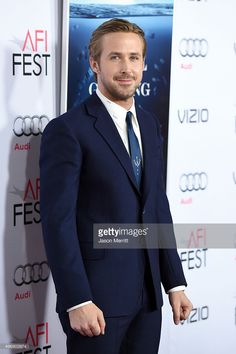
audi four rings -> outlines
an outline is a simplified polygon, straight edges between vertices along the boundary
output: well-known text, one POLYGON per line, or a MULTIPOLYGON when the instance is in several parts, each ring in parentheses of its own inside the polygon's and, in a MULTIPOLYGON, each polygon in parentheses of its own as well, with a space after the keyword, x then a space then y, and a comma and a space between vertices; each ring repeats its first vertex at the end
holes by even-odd
POLYGON ((14 134, 18 137, 25 136, 29 136, 34 135, 32 136, 37 136, 43 133, 44 128, 45 128, 49 121, 49 119, 46 115, 36 116, 38 115, 31 116, 33 117, 26 115, 28 116, 18 116, 14 121, 13 126, 13 130, 14 134))
POLYGON ((206 57, 206 56, 208 52, 208 41, 205 39, 198 39, 184 38, 180 41, 179 50, 181 56, 186 57, 206 57))
POLYGON ((180 178, 179 187, 182 192, 183 192, 190 191, 188 192, 194 191, 205 190, 208 184, 208 177, 206 173, 204 172, 198 172, 200 173, 196 173, 182 174, 180 178))
POLYGON ((44 282, 49 278, 50 273, 50 269, 48 264, 47 261, 44 261, 40 263, 36 262, 32 264, 20 265, 15 269, 14 274, 13 280, 16 286, 28 285, 32 283, 37 283, 41 281, 44 282))

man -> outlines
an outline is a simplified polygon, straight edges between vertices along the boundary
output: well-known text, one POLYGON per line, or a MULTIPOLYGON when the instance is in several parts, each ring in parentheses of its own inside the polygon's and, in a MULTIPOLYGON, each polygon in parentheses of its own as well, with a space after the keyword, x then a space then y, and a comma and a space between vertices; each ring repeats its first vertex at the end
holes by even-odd
POLYGON ((161 282, 168 293, 176 325, 187 317, 193 307, 183 291, 186 283, 176 249, 97 249, 93 247, 93 225, 97 223, 172 223, 167 199, 164 189, 163 179, 160 129, 156 119, 136 105, 133 96, 142 79, 146 49, 146 44, 143 31, 136 25, 122 19, 114 19, 104 23, 95 30, 90 41, 90 64, 96 78, 98 87, 97 91, 82 104, 49 123, 43 134, 41 149, 41 217, 46 250, 57 293, 57 309, 64 330, 67 336, 67 349, 69 354, 157 354, 160 336, 162 299, 161 282))

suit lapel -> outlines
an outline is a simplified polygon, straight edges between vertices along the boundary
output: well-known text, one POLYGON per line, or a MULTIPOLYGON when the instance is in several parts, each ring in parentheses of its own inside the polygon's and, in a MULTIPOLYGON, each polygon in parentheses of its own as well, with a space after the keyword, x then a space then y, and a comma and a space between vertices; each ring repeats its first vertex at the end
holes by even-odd
POLYGON ((116 156, 119 161, 126 172, 131 182, 134 186, 136 190, 140 193, 135 179, 131 162, 130 157, 124 145, 112 119, 104 106, 96 94, 89 97, 85 104, 87 108, 89 114, 95 117, 96 119, 94 126, 98 133, 102 136, 113 152, 116 156))

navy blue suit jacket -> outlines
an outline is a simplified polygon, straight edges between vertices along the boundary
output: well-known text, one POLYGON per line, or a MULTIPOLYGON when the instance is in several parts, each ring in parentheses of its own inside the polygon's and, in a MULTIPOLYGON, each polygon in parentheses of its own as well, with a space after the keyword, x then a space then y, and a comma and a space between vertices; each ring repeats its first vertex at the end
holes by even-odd
MULTIPOLYGON (((143 148, 143 180, 142 191, 138 190, 132 168, 130 158, 115 126, 106 109, 95 93, 82 104, 50 122, 47 126, 42 137, 40 162, 41 194, 41 214, 43 233, 46 251, 57 293, 57 311, 61 312, 75 305, 91 299, 104 312, 105 316, 117 316, 131 313, 135 307, 140 296, 143 283, 143 264, 141 255, 144 251, 140 249, 93 249, 93 223, 171 223, 172 221, 163 181, 162 141, 158 124, 154 117, 137 106, 136 110, 141 133, 143 148)), ((186 284, 179 257, 175 249, 148 249, 147 253, 150 264, 157 308, 162 305, 161 281, 166 291, 178 285, 186 284)))

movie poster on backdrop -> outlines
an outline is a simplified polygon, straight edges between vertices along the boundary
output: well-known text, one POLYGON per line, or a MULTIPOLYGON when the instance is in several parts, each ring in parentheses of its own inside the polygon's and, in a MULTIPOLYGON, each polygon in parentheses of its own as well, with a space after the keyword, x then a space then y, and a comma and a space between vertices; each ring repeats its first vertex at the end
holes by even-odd
POLYGON ((112 18, 124 18, 139 25, 144 30, 148 48, 142 82, 136 92, 139 104, 144 108, 156 114, 160 120, 165 143, 164 150, 165 157, 167 153, 168 122, 169 104, 170 76, 172 29, 173 7, 173 0, 156 0, 146 1, 138 0, 134 1, 88 0, 73 0, 64 2, 63 18, 62 65, 61 106, 61 113, 79 104, 96 90, 96 83, 94 79, 93 73, 89 65, 88 42, 93 31, 102 23, 112 18))

